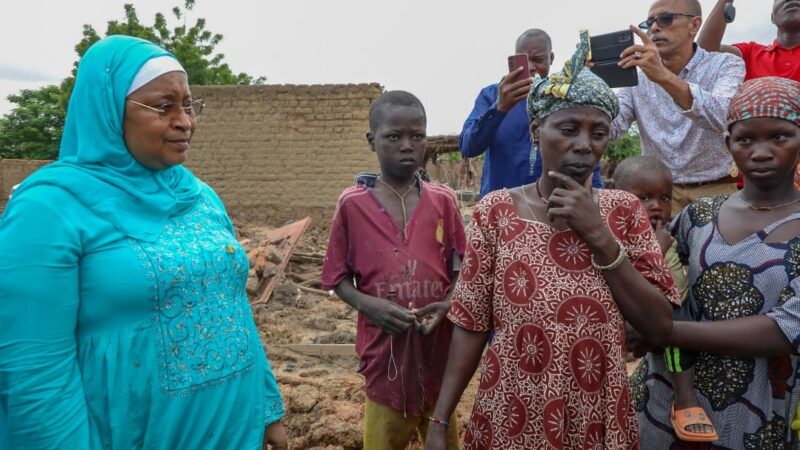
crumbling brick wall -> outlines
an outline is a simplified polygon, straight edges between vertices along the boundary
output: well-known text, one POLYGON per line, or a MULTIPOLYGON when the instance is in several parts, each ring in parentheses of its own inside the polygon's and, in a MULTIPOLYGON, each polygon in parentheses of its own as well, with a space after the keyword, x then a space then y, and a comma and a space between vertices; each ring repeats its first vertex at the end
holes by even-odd
POLYGON ((376 84, 354 85, 272 86, 193 86, 193 96, 206 99, 206 109, 198 121, 198 128, 186 165, 219 193, 232 216, 240 220, 275 225, 310 214, 320 225, 330 220, 336 200, 343 189, 352 184, 353 176, 360 171, 377 169, 376 157, 368 148, 365 137, 368 126, 368 110, 372 101, 380 95, 382 88, 376 84))
POLYGON ((4 208, 12 187, 20 182, 31 173, 37 169, 49 163, 51 161, 27 160, 0 159, 0 212, 4 208))
MULTIPOLYGON (((218 192, 232 217, 244 221, 276 225, 308 215, 313 216, 315 225, 324 225, 330 221, 338 194, 353 182, 353 177, 358 171, 377 170, 377 159, 369 149, 364 136, 368 128, 368 110, 371 102, 381 94, 382 88, 377 84, 352 85, 192 86, 193 96, 206 99, 206 109, 198 121, 198 128, 185 165, 218 192)), ((34 161, 0 160, 0 185, 3 189, 0 207, 4 206, 10 188, 46 162, 34 161)))

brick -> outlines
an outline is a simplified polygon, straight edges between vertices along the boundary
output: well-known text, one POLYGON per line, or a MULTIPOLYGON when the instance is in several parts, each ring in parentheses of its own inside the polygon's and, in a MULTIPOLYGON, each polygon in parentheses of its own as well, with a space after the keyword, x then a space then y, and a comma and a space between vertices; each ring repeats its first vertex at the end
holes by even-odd
MULTIPOLYGON (((370 152, 365 141, 369 105, 384 89, 377 84, 303 86, 289 85, 248 86, 192 86, 193 96, 205 98, 208 107, 200 119, 186 165, 198 176, 214 188, 223 200, 231 215, 240 220, 256 220, 275 224, 307 215, 313 216, 316 225, 329 225, 337 198, 342 190, 351 185, 355 173, 366 170, 377 171, 377 162, 374 153, 370 152)), ((9 189, 30 173, 48 162, 0 160, 0 208, 4 205, 9 189)))

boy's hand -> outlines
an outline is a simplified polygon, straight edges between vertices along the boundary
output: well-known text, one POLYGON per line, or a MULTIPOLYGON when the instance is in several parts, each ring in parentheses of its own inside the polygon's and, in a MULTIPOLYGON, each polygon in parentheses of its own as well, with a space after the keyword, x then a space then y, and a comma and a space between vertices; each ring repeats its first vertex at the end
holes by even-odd
POLYGON ((263 445, 263 449, 286 450, 288 449, 288 438, 285 429, 280 421, 277 421, 267 426, 265 430, 263 445))
POLYGON ((665 255, 674 242, 673 238, 666 226, 663 220, 658 219, 655 224, 654 229, 655 235, 662 252, 662 255, 665 255))
POLYGON ((425 445, 424 450, 447 450, 447 428, 440 424, 429 423, 428 429, 425 440, 425 445))
POLYGON ((532 79, 528 75, 522 79, 512 83, 511 81, 523 71, 524 67, 520 66, 510 73, 501 78, 498 87, 498 97, 496 100, 496 108, 502 112, 507 112, 520 101, 527 98, 532 83, 532 79))
POLYGON ((373 296, 370 301, 366 302, 362 310, 369 320, 386 333, 392 335, 396 335, 405 331, 416 322, 416 317, 408 309, 404 308, 393 302, 373 296))
POLYGON ((412 310, 416 317, 418 322, 417 329, 419 331, 424 335, 430 334, 441 322, 446 316, 450 308, 450 301, 443 301, 441 302, 435 302, 418 309, 412 310))

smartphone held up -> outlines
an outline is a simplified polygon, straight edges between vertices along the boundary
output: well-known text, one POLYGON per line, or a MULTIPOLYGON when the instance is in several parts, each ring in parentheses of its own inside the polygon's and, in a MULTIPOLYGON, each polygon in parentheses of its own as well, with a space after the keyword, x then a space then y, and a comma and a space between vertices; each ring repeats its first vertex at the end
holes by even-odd
POLYGON ((625 30, 591 37, 592 71, 612 88, 636 86, 638 83, 638 76, 636 68, 632 67, 625 69, 619 67, 620 57, 621 53, 627 48, 634 44, 634 39, 633 32, 629 29, 625 30))
POLYGON ((512 74, 516 70, 521 67, 523 68, 519 73, 514 75, 510 82, 514 83, 523 79, 530 77, 530 69, 529 62, 527 54, 521 53, 523 54, 516 54, 508 57, 508 64, 509 74, 512 74))

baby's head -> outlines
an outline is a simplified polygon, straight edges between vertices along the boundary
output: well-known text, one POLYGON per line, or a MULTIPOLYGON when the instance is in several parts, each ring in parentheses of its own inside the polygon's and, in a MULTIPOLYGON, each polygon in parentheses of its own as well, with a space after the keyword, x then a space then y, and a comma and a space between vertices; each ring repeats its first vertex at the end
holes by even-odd
POLYGON ((638 197, 647 210, 651 224, 655 226, 656 222, 668 223, 671 217, 672 207, 671 203, 673 183, 669 168, 658 159, 648 156, 636 156, 624 160, 615 168, 613 177, 615 189, 627 191, 638 197))

